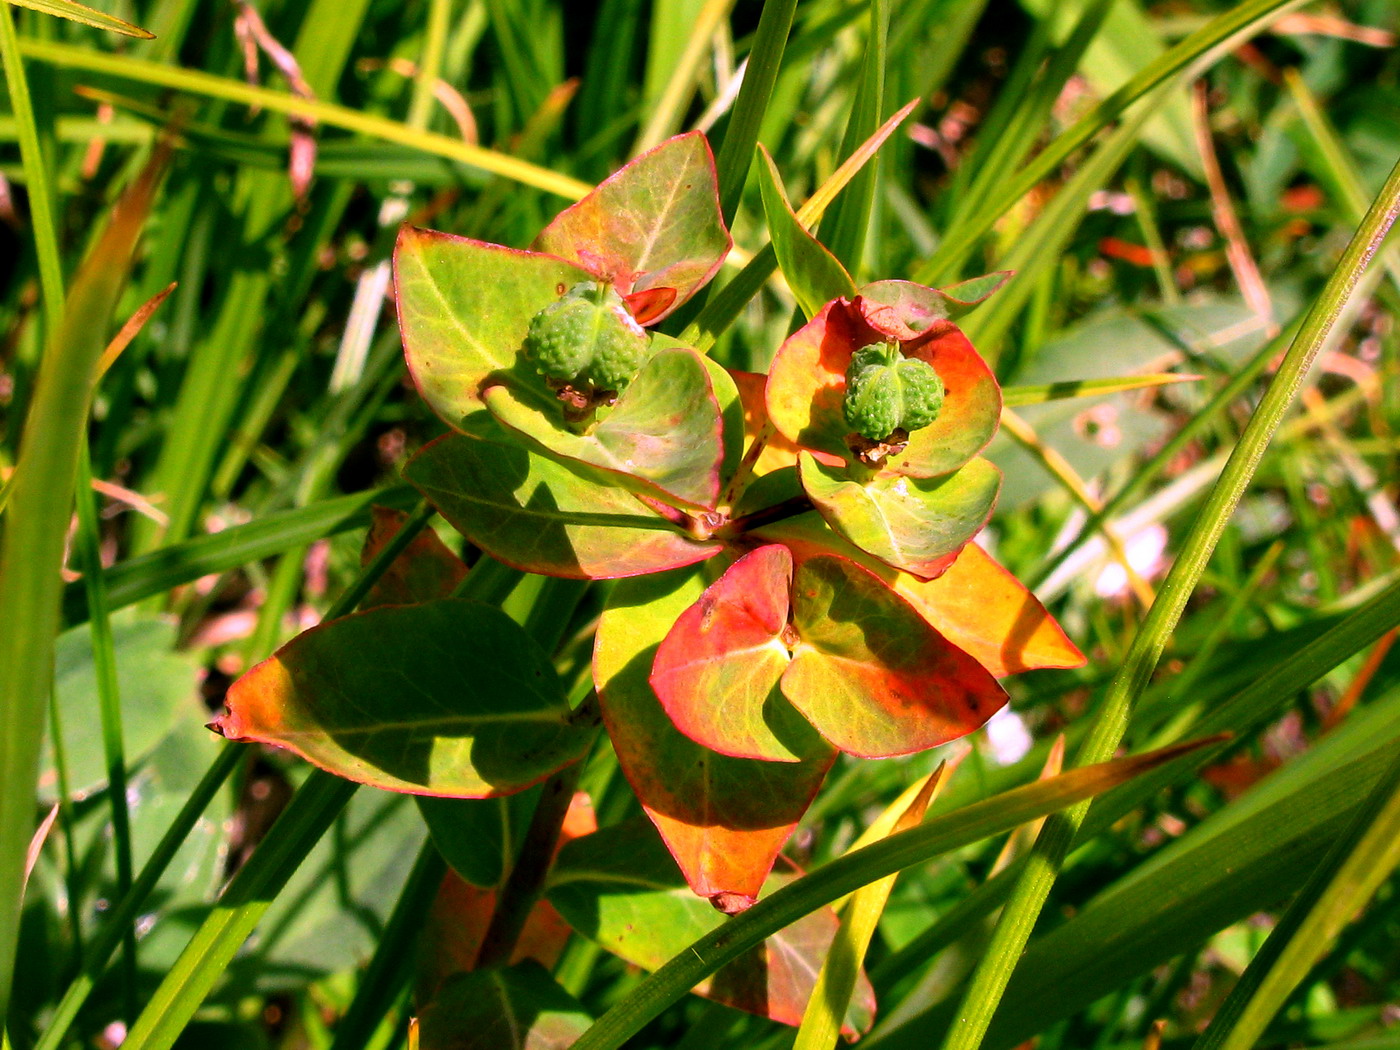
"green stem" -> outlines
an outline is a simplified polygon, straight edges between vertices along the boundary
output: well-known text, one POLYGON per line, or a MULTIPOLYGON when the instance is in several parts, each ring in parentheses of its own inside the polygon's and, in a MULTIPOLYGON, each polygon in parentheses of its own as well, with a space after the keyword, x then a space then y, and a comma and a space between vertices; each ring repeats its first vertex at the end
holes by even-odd
MULTIPOLYGON (((1133 703, 1147 685, 1193 591, 1273 435, 1371 259, 1400 211, 1400 168, 1397 164, 1311 310, 1238 442, 1142 624, 1123 663, 1109 687, 1075 763, 1079 766, 1094 764, 1113 754, 1123 737, 1133 703)), ((964 996, 944 1046, 945 1050, 976 1050, 980 1045, 1089 805, 1080 804, 1046 821, 964 996)))

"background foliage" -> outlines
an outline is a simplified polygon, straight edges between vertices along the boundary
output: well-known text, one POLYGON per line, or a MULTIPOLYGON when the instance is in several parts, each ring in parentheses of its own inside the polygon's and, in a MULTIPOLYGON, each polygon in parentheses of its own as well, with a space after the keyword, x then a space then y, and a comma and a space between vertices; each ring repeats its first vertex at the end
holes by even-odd
MULTIPOLYGON (((692 126, 711 134, 723 177, 749 161, 724 149, 751 120, 795 204, 807 199, 880 120, 913 98, 915 114, 824 220, 820 233, 862 280, 900 277, 941 284, 1009 268, 1017 276, 962 324, 1017 400, 989 454, 1007 478, 988 538, 999 558, 1048 602, 1091 663, 1008 680, 1016 716, 977 736, 930 808, 935 817, 1038 778, 1060 732, 1075 752, 1097 711, 1119 711, 1130 750, 1226 731, 1231 742, 1112 791, 1091 811, 1043 909, 1024 907, 1029 834, 975 840, 909 870, 890 891, 866 960, 878 1011, 868 1046, 977 1045, 956 1019, 979 1016, 990 1047, 1251 1046, 1334 1047, 1400 1047, 1400 922, 1394 768, 1400 731, 1394 484, 1399 261, 1384 247, 1354 294, 1324 287, 1400 151, 1399 14, 1383 0, 1329 4, 802 0, 782 55, 762 33, 759 4, 706 0, 318 0, 260 4, 154 0, 107 8, 156 36, 142 41, 24 7, 0 28, 8 84, 0 120, 0 530, 25 559, 60 558, 76 467, 79 516, 67 564, 107 568, 66 585, 51 727, 35 808, 20 755, 43 719, 6 692, 0 790, 6 871, 18 870, 36 820, 51 816, 24 900, 7 1037, 15 1047, 113 1044, 134 1024, 131 1046, 402 1046, 416 973, 451 954, 432 932, 462 925, 480 901, 434 895, 444 871, 412 799, 320 780, 284 752, 224 750, 202 727, 236 675, 317 618, 353 608, 370 503, 412 508, 398 468, 443 428, 405 382, 386 265, 401 220, 523 248, 554 213, 641 149, 692 126), (1306 312, 1317 301, 1342 313, 1195 588, 1151 682, 1113 692, 1166 562, 1229 510, 1206 497, 1306 312), (125 319, 173 282, 174 290, 101 377, 86 423, 82 390, 47 413, 34 384, 50 338, 81 378, 125 319), (1199 379, 1108 396, 1044 401, 1054 383, 1173 371, 1199 379), (25 419, 39 419, 50 466, 27 491, 11 478, 25 419), (168 171, 108 227, 109 213, 169 126, 168 171), (113 914, 126 887, 156 853, 174 853, 140 909, 113 914), (1034 931, 1024 958, 991 923, 1009 895, 1034 931), (316 848, 278 853, 267 829, 301 786, 288 816, 316 848), (741 67, 748 82, 775 77, 766 107, 735 110, 741 67), (232 949, 258 928, 228 968, 202 964, 185 943, 232 949)), ((685 939, 612 953, 575 934, 542 971, 512 971, 564 1046, 612 1006, 633 1020, 635 1047, 791 1046, 794 1029, 692 996, 646 1011, 644 976, 718 921, 703 911, 693 926, 586 888, 602 867, 581 840, 565 849, 550 901, 578 927, 601 901, 650 930, 685 929, 685 939)), ((944 754, 839 763, 788 850, 803 869, 820 870, 944 754)), ((607 586, 472 572, 472 596, 496 599, 577 679, 607 586)), ((794 321, 795 298, 779 278, 766 283, 710 351, 731 366, 761 370, 794 321)), ((528 802, 446 861, 492 884, 529 821, 528 802)), ((53 632, 0 591, 6 690, 53 632)), ((741 261, 762 252, 766 233, 759 176, 722 186, 741 261)), ((582 774, 598 825, 626 829, 637 805, 604 752, 582 774)), ((455 1045, 483 991, 461 983, 421 1018, 423 1046, 455 1045)), ((621 1022, 596 1027, 585 1045, 614 1046, 621 1022)))

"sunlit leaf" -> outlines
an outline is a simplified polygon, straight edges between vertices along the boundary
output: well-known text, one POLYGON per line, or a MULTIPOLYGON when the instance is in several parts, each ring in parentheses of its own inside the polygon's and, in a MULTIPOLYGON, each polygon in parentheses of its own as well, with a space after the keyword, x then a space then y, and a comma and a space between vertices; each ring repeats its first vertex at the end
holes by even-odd
POLYGON ((921 751, 974 731, 1007 702, 1005 692, 983 667, 932 629, 917 612, 873 574, 842 557, 820 556, 798 562, 793 589, 793 620, 799 639, 781 683, 783 692, 832 745, 861 757, 884 757, 921 751))
POLYGON ((231 740, 268 743, 290 748, 321 767, 350 779, 392 790, 435 795, 482 798, 519 791, 583 756, 592 736, 573 724, 554 667, 520 627, 494 607, 462 600, 444 600, 420 605, 382 607, 329 622, 302 634, 236 681, 227 694, 227 711, 210 726, 231 740))
POLYGON ((725 756, 698 745, 675 728, 648 682, 660 643, 681 614, 701 596, 705 585, 700 573, 692 569, 625 580, 613 588, 599 626, 594 654, 594 671, 607 729, 623 770, 694 891, 726 911, 739 911, 753 902, 780 848, 811 801, 831 763, 831 754, 801 762, 769 762, 725 756))
POLYGON ((1087 660, 1044 607, 1025 586, 974 543, 968 543, 947 570, 934 580, 922 580, 900 573, 891 584, 939 633, 970 655, 997 677, 1040 668, 1065 668, 1082 666, 1087 660))
MULTIPOLYGON (((547 896, 574 928, 634 965, 654 971, 701 936, 722 926, 725 917, 691 892, 653 829, 638 820, 610 827, 572 843, 561 852, 547 888, 547 896)), ((737 1008, 796 1025, 811 994, 816 972, 838 929, 835 914, 824 907, 793 923, 721 970, 696 989, 698 993, 737 1008)), ((846 1018, 845 1030, 851 1035, 868 1030, 874 1011, 874 995, 862 974, 846 1018)), ((763 885, 764 895, 792 881, 798 873, 782 860, 763 885)))
POLYGON ((664 349, 650 358, 610 411, 580 434, 569 426, 558 408, 519 394, 509 387, 491 387, 485 394, 486 405, 502 424, 539 444, 547 452, 597 467, 645 485, 636 486, 650 496, 680 502, 691 508, 713 508, 719 495, 720 473, 724 452, 721 412, 702 359, 692 349, 664 349))
MULTIPOLYGON (((772 422, 786 438, 816 453, 847 459, 851 454, 845 438, 851 433, 842 409, 846 388, 845 375, 855 350, 873 343, 899 338, 904 355, 926 361, 938 372, 946 393, 942 407, 935 421, 911 434, 907 448, 882 463, 883 470, 913 477, 931 477, 958 469, 989 443, 997 428, 1001 405, 996 379, 961 331, 953 323, 932 318, 918 296, 882 292, 883 300, 868 299, 869 286, 856 305, 840 300, 827 305, 814 319, 784 342, 774 359, 768 378, 766 404, 772 422)), ((882 282, 879 287, 903 286, 906 282, 882 282)))
POLYGON ((791 660, 784 633, 787 626, 793 559, 786 548, 775 544, 756 549, 740 558, 681 615, 658 649, 650 681, 673 724, 693 740, 724 755, 789 762, 822 756, 829 748, 779 691, 777 683, 791 660))
POLYGON ((613 578, 691 564, 719 552, 721 543, 693 539, 624 489, 604 483, 605 475, 570 467, 512 444, 450 435, 427 445, 405 468, 404 474, 459 531, 502 562, 528 571, 573 578, 613 578))
POLYGON ((675 296, 666 306, 656 309, 659 300, 648 303, 647 321, 657 322, 683 303, 718 271, 732 244, 720 214, 714 162, 703 134, 692 132, 672 138, 631 161, 578 202, 559 214, 536 239, 535 248, 570 261, 599 277, 612 280, 623 294, 674 288, 675 296))
POLYGON ((770 235, 779 266, 806 316, 814 317, 826 302, 839 298, 853 299, 857 291, 854 281, 831 252, 799 222, 786 196, 776 166, 767 150, 759 146, 759 163, 755 166, 770 235))
POLYGON ((479 433, 489 420, 480 396, 489 383, 513 382, 519 386, 536 379, 532 370, 519 362, 519 353, 532 317, 578 282, 588 279, 589 274, 553 256, 524 252, 453 235, 404 226, 394 253, 395 283, 400 327, 410 374, 426 402, 449 425, 464 432, 479 433))
POLYGON ((804 452, 800 468, 803 487, 817 509, 836 532, 885 563, 920 577, 933 577, 945 570, 960 549, 989 521, 1001 484, 1001 471, 984 459, 975 459, 953 473, 931 479, 884 474, 871 477, 865 467, 845 468, 825 466, 804 452))

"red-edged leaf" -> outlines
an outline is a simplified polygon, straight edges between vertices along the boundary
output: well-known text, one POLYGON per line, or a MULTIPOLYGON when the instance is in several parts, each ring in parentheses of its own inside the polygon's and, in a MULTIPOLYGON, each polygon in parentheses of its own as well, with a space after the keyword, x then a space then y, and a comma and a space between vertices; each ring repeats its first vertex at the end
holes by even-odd
POLYGON ((691 539, 663 517, 651 511, 625 489, 605 483, 603 475, 546 458, 517 445, 449 434, 427 445, 406 467, 403 476, 427 496, 452 525, 499 561, 528 571, 571 578, 614 578, 692 564, 720 552, 721 543, 691 539))
POLYGON ((520 394, 508 387, 494 387, 485 392, 487 407, 503 425, 535 442, 547 452, 606 470, 644 494, 701 509, 713 509, 720 493, 720 472, 724 457, 722 416, 703 358, 688 347, 659 350, 650 358, 607 415, 580 434, 566 425, 560 408, 520 394))
MULTIPOLYGON (((366 608, 381 605, 412 604, 447 597, 467 574, 467 567, 430 528, 421 531, 398 556, 367 594, 362 606, 366 608)), ((361 556, 362 565, 367 565, 389 540, 398 533, 408 518, 407 512, 375 505, 372 509, 372 521, 361 556)))
POLYGON ((961 549, 989 520, 1001 486, 1001 471, 985 459, 975 459, 950 474, 932 478, 918 478, 887 474, 870 477, 868 469, 824 466, 805 452, 800 462, 802 486, 814 505, 837 533, 886 564, 924 578, 935 577, 948 567, 961 549))
MULTIPOLYGON (((633 820, 576 841, 562 851, 550 877, 547 896, 578 931, 636 966, 654 971, 695 940, 720 926, 725 918, 690 892, 653 828, 633 820)), ((720 1002, 788 1024, 797 1024, 813 989, 815 977, 836 933, 837 921, 832 909, 822 908, 804 917, 718 972, 695 991, 720 1002)), ((862 974, 846 1018, 845 1031, 852 1037, 869 1029, 875 1006, 873 992, 862 974)), ((763 896, 781 887, 800 873, 781 857, 777 868, 763 884, 763 896)))
POLYGON ((900 345, 905 355, 925 360, 938 372, 946 391, 942 409, 933 423, 912 433, 907 448, 882 464, 886 472, 926 478, 956 470, 984 448, 996 431, 1001 407, 999 388, 992 373, 959 329, 949 321, 927 318, 927 312, 912 293, 906 298, 886 293, 879 302, 864 293, 905 282, 884 282, 865 290, 856 305, 841 299, 828 304, 812 321, 792 335, 779 350, 770 369, 766 400, 771 421, 786 438, 814 452, 847 459, 850 453, 845 440, 850 431, 841 409, 846 389, 845 374, 855 351, 868 344, 909 335, 900 345), (881 327, 873 327, 866 316, 873 315, 881 327))
POLYGON ((1087 659, 1038 600, 1023 584, 974 543, 966 545, 948 570, 935 580, 917 580, 902 574, 894 582, 895 590, 906 598, 935 629, 998 677, 1040 668, 1066 668, 1082 666, 1087 659))
POLYGON ((944 639, 879 578, 847 559, 820 555, 798 563, 793 588, 793 620, 800 639, 780 686, 785 694, 832 745, 861 757, 886 757, 920 751, 956 739, 980 727, 1008 698, 994 678, 974 659, 944 639))
POLYGON ((753 538, 787 545, 798 562, 830 553, 853 561, 874 574, 910 604, 928 624, 997 677, 1039 668, 1069 668, 1083 665, 1087 660, 1030 591, 974 543, 967 544, 947 569, 934 580, 921 579, 880 562, 833 532, 817 512, 808 512, 763 527, 752 534, 753 538))
POLYGON ((442 600, 424 604, 381 607, 328 622, 301 634, 235 682, 227 694, 227 711, 210 726, 230 740, 268 743, 289 748, 326 770, 353 780, 391 790, 442 796, 481 798, 520 791, 584 755, 592 735, 574 725, 553 665, 521 628, 496 608, 463 600, 442 600))
POLYGON ((679 616, 702 595, 704 584, 699 573, 693 569, 630 579, 615 585, 600 622, 594 650, 594 672, 606 725, 623 771, 694 891, 726 911, 739 911, 753 902, 778 852, 813 797, 834 757, 831 752, 802 762, 768 762, 724 756, 698 745, 675 728, 648 682, 659 645, 679 616))
POLYGON ((603 279, 612 280, 624 296, 647 291, 674 290, 674 299, 658 311, 652 306, 646 323, 658 321, 682 304, 717 272, 732 244, 720 213, 714 161, 703 133, 692 132, 672 138, 631 161, 581 200, 558 215, 537 238, 534 248, 568 260, 603 279))
POLYGON ((776 761, 797 761, 824 755, 830 749, 776 688, 791 657, 783 636, 787 624, 793 559, 786 548, 776 544, 759 548, 741 557, 681 615, 658 649, 649 681, 673 723, 694 741, 728 756, 776 761))
POLYGON ((519 353, 532 317, 589 274, 560 259, 406 225, 400 232, 394 255, 395 286, 400 327, 410 374, 425 401, 449 425, 464 432, 479 433, 483 424, 494 430, 480 398, 487 383, 538 384, 534 370, 520 364, 519 353))
MULTIPOLYGON (((796 464, 799 447, 779 432, 769 419, 766 401, 767 375, 733 370, 731 375, 739 394, 744 415, 745 440, 750 443, 763 434, 767 439, 752 469, 753 476, 759 477, 796 464)), ((836 463, 845 462, 840 459, 832 459, 836 463)))
POLYGON ((649 325, 660 319, 673 308, 677 297, 676 288, 656 288, 626 294, 623 298, 634 319, 641 325, 649 325))

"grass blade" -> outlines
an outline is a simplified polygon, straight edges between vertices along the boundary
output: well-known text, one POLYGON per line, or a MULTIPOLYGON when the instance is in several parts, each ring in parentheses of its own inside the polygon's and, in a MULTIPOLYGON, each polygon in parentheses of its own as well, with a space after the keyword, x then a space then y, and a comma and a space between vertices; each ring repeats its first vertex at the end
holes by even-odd
POLYGON ((1266 1027, 1344 927, 1369 900, 1400 863, 1400 752, 1381 778, 1347 832, 1339 840, 1273 930, 1193 1050, 1248 1050, 1258 1043, 1266 1027))
POLYGON ((53 644, 59 627, 64 547, 79 459, 97 362, 106 341, 104 335, 164 167, 164 153, 154 158, 113 209, 111 218, 75 281, 58 329, 51 333, 27 419, 0 554, 0 618, 7 626, 0 634, 0 696, 7 710, 0 732, 0 906, 0 1011, 8 1004, 17 938, 25 858, 32 827, 32 806, 53 667, 53 644))
POLYGON ((71 0, 5 0, 10 4, 44 13, 99 29, 113 32, 126 36, 145 40, 154 39, 154 34, 145 29, 103 12, 71 0))
MULTIPOLYGON (((1166 644, 1273 435, 1371 259, 1400 211, 1400 168, 1397 164, 1316 301, 1226 464, 1135 637, 1100 706, 1076 761, 1080 764, 1098 762, 1116 750, 1127 727, 1131 707, 1153 674, 1166 644)), ((1046 823, 996 928, 991 945, 979 965, 958 1010, 959 1022, 944 1043, 945 1050, 974 1050, 979 1047, 1072 842, 1087 813, 1088 805, 1079 805, 1046 823)))
POLYGON ((1085 768, 1009 791, 950 813, 842 857, 780 889, 704 937, 660 968, 594 1024, 572 1050, 615 1050, 653 1018, 721 966, 804 915, 870 883, 941 854, 1006 831, 1108 789, 1200 745, 1192 744, 1085 768))
POLYGON ((100 54, 80 47, 53 42, 28 39, 21 41, 20 50, 25 56, 66 68, 104 74, 128 81, 145 83, 309 119, 326 126, 340 128, 418 149, 575 201, 592 188, 577 179, 501 153, 464 142, 458 138, 412 128, 406 124, 342 106, 269 89, 255 87, 227 77, 124 56, 100 54))
POLYGON ((1003 387, 1003 406, 1012 407, 1049 402, 1056 400, 1095 396, 1163 386, 1177 383, 1200 381, 1201 375, 1170 373, 1155 373, 1096 380, 1063 381, 1044 385, 1003 387))
POLYGON ((1180 76, 1187 79, 1225 53, 1264 30, 1271 20, 1290 8, 1300 6, 1302 0, 1251 0, 1229 9, 1188 36, 1125 83, 1050 144, 1003 189, 998 197, 967 222, 961 230, 951 232, 938 251, 917 270, 914 279, 924 284, 938 284, 958 277, 953 261, 966 258, 972 247, 1012 205, 1105 127, 1121 117, 1133 103, 1161 85, 1180 76))
POLYGON ((763 119, 776 82, 796 8, 796 0, 769 0, 763 6, 741 88, 730 116, 716 160, 722 214, 726 224, 731 224, 738 207, 753 157, 763 119))

